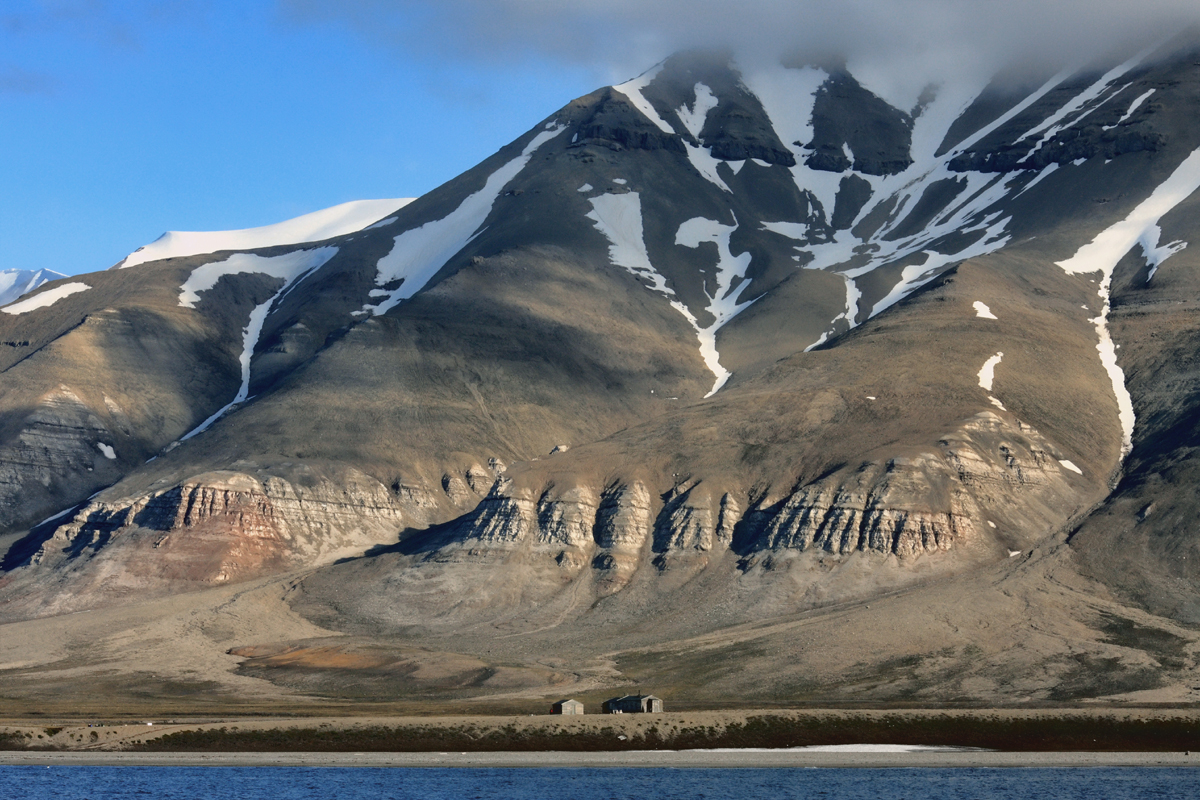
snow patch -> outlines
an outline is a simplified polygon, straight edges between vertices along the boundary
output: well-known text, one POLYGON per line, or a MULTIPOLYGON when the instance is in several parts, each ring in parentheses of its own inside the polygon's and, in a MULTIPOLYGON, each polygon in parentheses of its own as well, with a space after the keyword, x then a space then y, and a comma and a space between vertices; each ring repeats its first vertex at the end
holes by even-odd
POLYGON ((33 527, 37 528, 48 523, 62 518, 69 514, 80 506, 74 505, 54 515, 43 520, 33 527))
POLYGON ((1070 460, 1060 459, 1059 463, 1065 468, 1080 475, 1084 475, 1083 474, 1082 470, 1070 460))
POLYGON ((810 225, 808 223, 788 222, 761 222, 761 228, 784 236, 799 241, 804 241, 807 236, 810 225))
POLYGON ((300 250, 278 256, 266 257, 248 253, 235 253, 225 260, 209 263, 195 268, 180 289, 179 306, 194 309, 199 299, 199 293, 213 288, 222 276, 238 274, 264 274, 286 281, 281 292, 302 276, 324 265, 339 251, 334 245, 310 250, 300 250))
POLYGON ((191 431, 184 435, 179 441, 186 441, 205 431, 233 407, 247 399, 250 379, 250 366, 253 353, 267 316, 278 294, 253 309, 248 323, 243 332, 243 348, 239 358, 241 369, 241 384, 234 398, 191 431))
POLYGON ((982 318, 995 320, 998 319, 990 310, 990 309, 987 305, 980 301, 976 301, 972 304, 978 318, 982 318))
POLYGON ((780 140, 796 157, 797 164, 789 169, 800 192, 809 192, 822 207, 826 218, 832 216, 836 195, 842 178, 841 174, 812 170, 803 164, 808 154, 797 142, 806 143, 813 140, 813 127, 812 116, 817 92, 829 77, 825 71, 812 67, 798 69, 776 66, 769 68, 742 72, 744 86, 758 98, 780 140))
POLYGON ((585 183, 577 189, 577 193, 578 192, 582 193, 592 191, 594 187, 589 183, 585 183))
POLYGON ((1147 48, 1129 60, 1111 69, 1083 91, 1077 95, 1048 118, 1019 137, 1015 143, 1019 143, 1024 140, 1044 131, 1041 138, 1026 157, 1030 157, 1062 130, 1075 124, 1087 116, 1104 103, 1099 103, 1068 122, 1063 122, 1067 117, 1078 112, 1090 103, 1096 100, 1122 76, 1141 62, 1155 48, 1147 48))
MULTIPOLYGON (((1016 182, 1030 183, 1022 172, 1005 175, 975 172, 957 173, 947 167, 953 157, 1035 102, 1068 75, 1064 72, 1050 81, 1001 118, 940 157, 935 155, 949 128, 985 87, 984 81, 964 81, 942 86, 913 123, 912 165, 900 174, 884 176, 859 175, 871 185, 872 195, 849 227, 824 240, 806 241, 816 226, 799 221, 767 224, 765 228, 797 240, 798 259, 805 268, 839 272, 847 281, 847 291, 854 301, 830 323, 831 327, 844 318, 855 328, 860 313, 855 307, 861 299, 854 280, 880 267, 908 260, 897 284, 865 314, 868 319, 886 310, 941 274, 946 266, 998 250, 1012 239, 1006 230, 1010 219, 991 209, 1011 196, 1016 182), (930 186, 943 181, 956 181, 961 187, 957 204, 919 232, 900 239, 891 235, 930 186), (886 221, 869 238, 861 239, 852 232, 859 221, 887 207, 886 221), (962 241, 962 234, 972 234, 959 249, 950 251, 949 242, 962 241)), ((780 138, 785 143, 811 141, 812 96, 828 76, 818 70, 779 69, 747 74, 745 84, 760 99, 780 138)), ((814 223, 832 212, 842 175, 813 171, 802 165, 808 151, 793 144, 788 145, 799 162, 791 171, 798 189, 810 196, 814 223)), ((830 329, 810 348, 828 339, 830 329)))
MULTIPOLYGON (((690 110, 685 104, 675 111, 686 129, 698 140, 709 112, 717 106, 718 100, 707 86, 698 82, 694 86, 695 100, 690 110)), ((717 167, 722 161, 712 156, 710 149, 684 142, 689 160, 705 179, 727 192, 733 192, 718 174, 717 167)))
POLYGON ((1015 199, 1019 197, 1059 169, 1060 165, 1055 161, 1044 168, 1012 198, 1015 199))
POLYGON ((988 359, 978 373, 979 384, 985 391, 990 392, 992 391, 994 379, 994 369, 1001 361, 1003 357, 1003 352, 998 352, 997 354, 988 359))
POLYGON ((373 227, 372 223, 385 224, 381 218, 411 203, 413 198, 352 201, 271 225, 239 230, 204 232, 186 232, 170 231, 126 257, 119 267, 126 268, 157 260, 225 251, 242 251, 282 245, 316 242, 373 227))
POLYGON ((661 63, 638 77, 612 88, 625 95, 636 108, 662 131, 674 135, 674 129, 660 117, 658 113, 644 96, 641 91, 652 82, 662 69, 661 63))
POLYGON ((705 123, 708 113, 717 106, 718 100, 709 87, 698 81, 694 87, 695 101, 690 109, 685 105, 676 111, 685 128, 698 140, 705 123))
POLYGON ((690 162, 705 179, 727 192, 732 193, 732 189, 724 182, 717 172, 717 167, 722 161, 712 156, 710 150, 685 143, 688 157, 690 162))
POLYGON ((616 178, 612 179, 613 183, 624 186, 629 182, 625 179, 621 178, 616 178))
POLYGON ((654 270, 644 244, 640 197, 636 191, 620 194, 605 194, 589 199, 593 209, 586 216, 594 221, 594 225, 610 240, 609 257, 613 263, 651 281, 653 290, 673 295, 674 293, 666 287, 665 279, 654 270))
POLYGON ((1112 129, 1129 119, 1141 104, 1155 92, 1155 88, 1151 88, 1135 99, 1129 108, 1116 124, 1107 126, 1103 126, 1103 130, 1107 131, 1112 129))
POLYGON ((241 369, 241 383, 238 391, 232 400, 179 440, 185 441, 205 431, 231 408, 247 399, 250 380, 251 360, 266 319, 275 303, 289 291, 291 287, 329 261, 338 251, 338 247, 329 246, 308 250, 303 250, 274 257, 266 258, 251 254, 239 253, 222 262, 202 266, 195 270, 181 289, 180 306, 194 307, 198 293, 214 286, 221 275, 248 272, 266 274, 282 279, 285 283, 274 295, 251 311, 248 323, 243 332, 243 348, 239 358, 241 369))
POLYGON ((954 154, 964 152, 1027 109, 1073 74, 1074 68, 1069 67, 1059 72, 1019 103, 981 129, 965 139, 952 149, 954 154))
POLYGON ((376 285, 380 287, 403 280, 400 286, 389 291, 389 296, 377 304, 367 304, 361 309, 377 316, 385 313, 423 288, 444 265, 476 236, 504 187, 520 173, 538 148, 564 131, 564 125, 538 133, 523 150, 521 154, 494 172, 481 189, 465 198, 455 210, 445 217, 404 232, 395 237, 392 250, 377 263, 376 285))
POLYGON ((54 287, 27 298, 3 307, 0 311, 12 315, 17 315, 41 308, 48 307, 69 296, 93 288, 88 285, 80 282, 72 282, 54 287))
POLYGON ((107 460, 115 460, 117 456, 114 448, 107 444, 98 442, 97 447, 107 460))
POLYGON ((1135 421, 1131 398, 1125 386, 1123 371, 1116 361, 1116 353, 1107 324, 1110 302, 1111 278, 1116 265, 1134 246, 1140 244, 1151 267, 1150 277, 1167 258, 1187 246, 1179 241, 1159 247, 1161 218, 1200 188, 1200 148, 1190 154, 1171 175, 1125 218, 1101 232, 1089 243, 1081 247, 1071 258, 1057 263, 1067 274, 1100 273, 1098 293, 1102 301, 1100 314, 1091 319, 1096 329, 1099 341, 1097 346, 1103 366, 1109 375, 1117 401, 1123 434, 1122 458, 1132 449, 1132 437, 1135 421))

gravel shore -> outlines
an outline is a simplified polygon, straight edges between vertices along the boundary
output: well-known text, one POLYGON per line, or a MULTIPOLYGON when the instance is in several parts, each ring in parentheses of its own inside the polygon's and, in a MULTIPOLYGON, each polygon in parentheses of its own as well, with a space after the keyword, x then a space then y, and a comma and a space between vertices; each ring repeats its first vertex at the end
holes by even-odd
POLYGON ((600 768, 656 767, 675 768, 983 768, 1200 766, 1200 753, 1084 752, 994 752, 972 751, 865 752, 861 751, 816 752, 801 750, 756 751, 719 751, 555 752, 419 753, 139 753, 117 752, 0 752, 0 766, 210 766, 357 767, 568 768, 577 767, 600 768))

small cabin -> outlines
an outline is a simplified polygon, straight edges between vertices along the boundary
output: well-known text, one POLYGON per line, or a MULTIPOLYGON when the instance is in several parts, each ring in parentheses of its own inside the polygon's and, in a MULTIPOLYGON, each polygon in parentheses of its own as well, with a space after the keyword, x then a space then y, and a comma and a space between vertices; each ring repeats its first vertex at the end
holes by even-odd
POLYGON ((553 703, 551 710, 551 714, 562 715, 582 715, 585 713, 583 703, 573 699, 568 699, 553 703))
POLYGON ((610 714, 623 713, 661 713, 663 709, 663 704, 661 699, 653 695, 628 695, 617 698, 613 698, 604 702, 603 711, 610 714))

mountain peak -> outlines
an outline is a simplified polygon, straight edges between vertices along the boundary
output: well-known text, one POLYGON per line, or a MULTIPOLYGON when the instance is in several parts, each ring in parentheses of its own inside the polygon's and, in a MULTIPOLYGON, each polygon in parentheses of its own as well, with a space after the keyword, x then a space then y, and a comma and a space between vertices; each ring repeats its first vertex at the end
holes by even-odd
MULTIPOLYGON (((132 255, 121 269, 85 276, 87 291, 49 293, 20 314, 0 315, 0 369, 6 372, 0 444, 0 525, 8 533, 0 611, 23 620, 189 591, 211 598, 227 583, 281 587, 314 630, 462 648, 471 658, 521 664, 529 692, 549 681, 537 659, 560 646, 572 674, 589 675, 596 658, 693 688, 709 662, 695 642, 724 642, 733 654, 713 683, 756 701, 800 702, 810 667, 831 695, 852 697, 871 678, 870 697, 1020 702, 1011 669, 1037 674, 1026 695, 1048 701, 1072 685, 1111 695, 1104 680, 1079 675, 1079 652, 1109 664, 1117 646, 1094 612, 1097 581, 1113 589, 1102 603, 1163 630, 1194 619, 1200 583, 1172 554, 1187 551, 1194 410, 1195 191, 1200 184, 1200 133, 1193 124, 1200 77, 1194 58, 1142 56, 1096 70, 1060 73, 1030 86, 949 79, 899 109, 842 66, 740 66, 723 54, 684 53, 627 82, 579 97, 461 176, 417 199, 342 206, 271 227, 216 234, 174 234, 132 255), (890 670, 915 654, 948 670, 893 686, 890 670), (780 682, 737 689, 730 670, 743 656, 780 682), (666 642, 691 665, 683 677, 644 653, 666 642), (1029 613, 1040 621, 1037 647, 1025 640, 1029 613)), ((289 638, 264 623, 263 642, 289 638)))

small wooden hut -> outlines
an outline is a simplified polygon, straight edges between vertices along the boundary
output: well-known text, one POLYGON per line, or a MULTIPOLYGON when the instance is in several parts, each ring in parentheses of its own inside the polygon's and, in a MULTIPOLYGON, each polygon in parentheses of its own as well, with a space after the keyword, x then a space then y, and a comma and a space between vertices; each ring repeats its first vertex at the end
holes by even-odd
POLYGON ((577 700, 571 699, 567 699, 554 703, 550 713, 558 715, 582 715, 585 713, 583 704, 577 700))
POLYGON ((663 704, 661 699, 653 695, 628 695, 618 698, 613 698, 604 702, 602 710, 606 713, 661 713, 663 709, 663 704))

